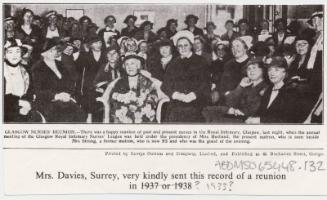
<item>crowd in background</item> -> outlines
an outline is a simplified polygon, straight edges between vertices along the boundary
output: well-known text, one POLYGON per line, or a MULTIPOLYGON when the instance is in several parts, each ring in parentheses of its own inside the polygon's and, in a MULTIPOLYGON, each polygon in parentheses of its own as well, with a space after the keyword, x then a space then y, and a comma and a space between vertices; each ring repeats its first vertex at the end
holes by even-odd
POLYGON ((288 25, 286 19, 276 19, 273 25, 274 30, 269 30, 270 21, 262 20, 257 27, 243 18, 237 22, 228 19, 225 23, 226 32, 220 36, 215 34, 215 22, 207 22, 205 28, 197 27, 198 17, 191 14, 186 17, 184 24, 173 18, 168 20, 166 26, 154 31, 152 22, 146 20, 139 27, 135 25, 137 17, 129 14, 124 21, 126 27, 121 30, 115 29, 116 17, 110 14, 105 18, 103 28, 93 22, 90 16, 84 16, 79 19, 67 18, 55 11, 50 11, 44 16, 35 15, 32 10, 24 9, 19 11, 13 16, 6 17, 4 21, 4 121, 9 122, 102 122, 105 108, 101 102, 106 101, 110 105, 109 120, 115 123, 158 123, 157 105, 161 99, 168 99, 161 111, 160 121, 166 123, 200 122, 234 123, 322 123, 322 117, 323 19, 323 11, 314 12, 304 27, 296 19, 288 25))

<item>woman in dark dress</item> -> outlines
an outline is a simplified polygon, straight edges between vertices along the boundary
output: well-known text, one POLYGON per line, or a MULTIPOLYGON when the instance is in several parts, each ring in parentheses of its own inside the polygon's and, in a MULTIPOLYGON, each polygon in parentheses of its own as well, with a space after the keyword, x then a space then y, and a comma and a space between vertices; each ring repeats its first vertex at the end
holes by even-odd
POLYGON ((203 122, 204 120, 201 111, 206 104, 210 97, 210 74, 207 66, 205 65, 206 61, 202 57, 192 53, 192 47, 194 40, 194 36, 191 32, 184 30, 179 32, 173 37, 174 43, 177 48, 180 55, 179 57, 175 58, 169 66, 165 74, 162 89, 164 93, 170 97, 171 101, 168 103, 166 113, 166 122, 203 122))
POLYGON ((297 89, 287 82, 285 80, 287 73, 287 64, 286 60, 282 57, 274 57, 271 59, 266 61, 268 70, 268 76, 271 83, 264 95, 257 113, 247 119, 245 122, 249 124, 266 123, 302 123, 306 117, 305 113, 307 113, 306 107, 303 107, 304 101, 300 97, 297 89))
POLYGON ((135 33, 134 38, 137 40, 144 40, 149 43, 152 43, 156 41, 157 39, 157 35, 153 32, 152 31, 153 27, 153 23, 149 21, 146 21, 141 24, 141 25, 138 32, 135 33))
POLYGON ((224 96, 227 92, 232 90, 236 88, 236 87, 244 76, 244 74, 242 71, 249 59, 247 52, 248 48, 246 44, 242 39, 238 38, 236 38, 232 43, 232 53, 234 57, 234 58, 228 61, 224 66, 223 74, 222 74, 220 82, 218 89, 220 96, 224 96))
POLYGON ((121 31, 121 36, 134 37, 134 36, 139 30, 135 25, 135 23, 137 19, 137 17, 132 15, 129 15, 125 18, 124 23, 128 26, 124 28, 121 31))
POLYGON ((194 36, 199 35, 203 37, 204 35, 203 30, 197 27, 196 25, 198 21, 199 18, 196 16, 192 14, 191 15, 187 15, 185 20, 184 22, 187 26, 188 27, 183 30, 187 30, 193 33, 194 36))
POLYGON ((42 59, 40 60, 33 66, 32 71, 37 108, 45 117, 46 121, 51 122, 86 122, 86 115, 81 109, 77 103, 74 96, 72 95, 74 92, 74 85, 73 81, 69 77, 69 73, 63 68, 62 63, 56 60, 60 55, 62 51, 62 44, 60 44, 56 38, 46 40, 46 45, 43 51, 42 55, 42 59))
POLYGON ((23 44, 26 44, 32 46, 31 62, 32 64, 36 62, 39 59, 42 46, 43 43, 41 35, 41 31, 37 26, 32 24, 34 15, 33 11, 32 11, 28 9, 23 9, 21 17, 19 21, 20 26, 18 26, 15 34, 15 38, 20 39, 23 44))
POLYGON ((164 79, 164 76, 166 72, 174 57, 173 54, 173 45, 170 40, 163 40, 158 43, 159 55, 154 56, 154 58, 149 61, 148 68, 148 70, 154 78, 156 78, 161 81, 165 80, 164 79))

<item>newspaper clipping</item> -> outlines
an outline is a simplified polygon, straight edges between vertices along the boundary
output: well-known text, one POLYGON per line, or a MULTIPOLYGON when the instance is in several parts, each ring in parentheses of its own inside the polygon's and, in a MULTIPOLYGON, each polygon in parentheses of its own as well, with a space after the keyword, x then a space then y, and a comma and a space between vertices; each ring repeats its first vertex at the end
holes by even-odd
POLYGON ((69 194, 187 194, 242 195, 327 195, 327 169, 326 154, 327 144, 324 102, 324 42, 325 4, 278 5, 202 3, 100 3, 46 2, 36 1, 25 3, 12 2, 2 3, 3 22, 2 35, 2 101, 3 175, 4 195, 69 194))

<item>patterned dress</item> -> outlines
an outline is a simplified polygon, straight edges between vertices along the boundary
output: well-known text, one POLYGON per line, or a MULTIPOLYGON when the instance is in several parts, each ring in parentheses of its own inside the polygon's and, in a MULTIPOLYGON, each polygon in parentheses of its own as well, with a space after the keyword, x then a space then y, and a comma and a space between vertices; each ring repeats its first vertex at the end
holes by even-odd
POLYGON ((110 115, 111 121, 115 123, 151 123, 156 122, 156 108, 158 101, 158 95, 153 83, 150 79, 146 77, 139 73, 137 80, 137 84, 136 88, 130 88, 129 80, 127 76, 122 77, 115 85, 112 90, 110 97, 110 105, 111 103, 110 115))

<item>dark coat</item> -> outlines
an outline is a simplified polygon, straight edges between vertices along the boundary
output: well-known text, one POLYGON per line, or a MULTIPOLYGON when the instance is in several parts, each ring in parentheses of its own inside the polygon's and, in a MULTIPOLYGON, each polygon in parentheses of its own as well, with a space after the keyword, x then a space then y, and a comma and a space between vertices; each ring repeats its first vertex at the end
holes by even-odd
POLYGON ((308 111, 306 107, 303 107, 304 102, 301 100, 300 95, 296 88, 290 85, 286 84, 281 88, 280 88, 277 96, 271 104, 269 108, 267 108, 270 98, 272 91, 273 86, 270 86, 265 93, 261 101, 261 103, 256 116, 260 117, 260 123, 302 123, 306 119, 308 111))
POLYGON ((244 76, 243 70, 245 66, 249 59, 247 59, 244 61, 240 63, 236 62, 236 60, 234 59, 232 59, 225 63, 224 67, 224 71, 221 77, 221 78, 218 90, 221 95, 223 95, 228 91, 234 90, 237 86, 241 80, 244 76))
POLYGON ((201 113, 202 109, 207 103, 210 98, 210 75, 209 71, 208 66, 205 65, 205 61, 202 57, 194 54, 189 58, 182 59, 181 57, 175 58, 171 63, 168 68, 165 74, 164 79, 162 86, 163 92, 171 98, 174 92, 180 92, 186 94, 194 92, 197 98, 194 102, 186 103, 170 99, 171 100, 167 106, 166 116, 165 118, 167 122, 201 122, 204 120, 201 113))
POLYGON ((115 67, 116 68, 112 68, 112 67, 107 64, 109 63, 103 63, 100 67, 97 73, 93 82, 94 85, 101 82, 106 81, 109 83, 117 78, 121 77, 124 73, 125 73, 123 68, 122 67, 121 63, 117 63, 115 67))
POLYGON ((121 32, 121 36, 134 37, 134 36, 139 30, 139 28, 135 27, 133 28, 135 29, 130 30, 128 29, 130 28, 126 27, 122 29, 121 32))
POLYGON ((226 104, 228 108, 232 107, 238 109, 243 112, 246 116, 250 116, 256 113, 260 105, 261 99, 265 92, 268 86, 268 84, 264 81, 263 81, 254 87, 251 86, 245 87, 238 86, 226 96, 226 104))
POLYGON ((199 35, 200 36, 204 36, 203 30, 197 27, 196 26, 194 30, 193 31, 193 33, 189 28, 188 26, 187 28, 183 29, 186 30, 190 31, 195 35, 193 36, 199 35))
POLYGON ((98 108, 95 108, 95 99, 97 95, 95 91, 94 81, 97 74, 100 68, 100 66, 106 63, 107 59, 104 53, 102 52, 99 60, 97 62, 94 58, 92 51, 89 52, 83 55, 83 62, 81 68, 78 68, 82 71, 80 71, 81 79, 80 77, 81 83, 80 82, 81 100, 82 106, 88 113, 92 113, 98 108))
POLYGON ((168 62, 165 68, 163 66, 161 62, 160 56, 157 57, 151 60, 148 64, 148 70, 154 78, 156 78, 161 81, 165 80, 164 79, 164 76, 168 68, 171 64, 174 58, 170 59, 172 60, 168 62))
MULTIPOLYGON (((67 70, 63 68, 62 63, 56 60, 56 64, 58 69, 62 75, 62 77, 60 80, 51 69, 47 65, 42 59, 35 64, 32 69, 32 73, 34 84, 34 89, 36 97, 36 102, 37 108, 44 116, 48 122, 85 122, 86 117, 85 113, 81 110, 79 106, 71 101, 69 102, 64 102, 54 101, 55 95, 59 93, 64 92, 71 94, 75 93, 74 92, 74 83, 71 79, 67 70)), ((74 98, 74 96, 71 97, 74 98)))
POLYGON ((218 59, 212 62, 210 69, 211 73, 212 81, 212 83, 216 84, 216 87, 218 87, 220 83, 221 77, 224 71, 224 66, 226 62, 230 59, 230 57, 226 57, 226 58, 222 60, 218 59))

